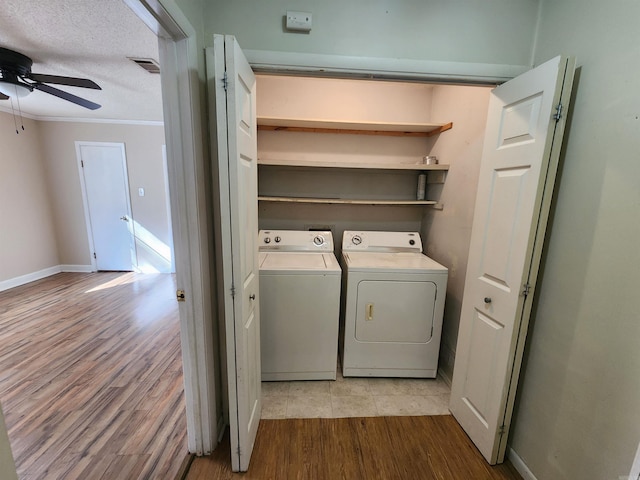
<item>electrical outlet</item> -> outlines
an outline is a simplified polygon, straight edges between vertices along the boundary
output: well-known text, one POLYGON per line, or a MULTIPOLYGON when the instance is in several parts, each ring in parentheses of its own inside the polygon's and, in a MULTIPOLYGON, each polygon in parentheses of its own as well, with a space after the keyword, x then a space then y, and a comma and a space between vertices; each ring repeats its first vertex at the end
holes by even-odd
POLYGON ((309 12, 305 12, 287 11, 286 20, 286 27, 288 30, 308 32, 311 30, 312 24, 312 14, 309 12))

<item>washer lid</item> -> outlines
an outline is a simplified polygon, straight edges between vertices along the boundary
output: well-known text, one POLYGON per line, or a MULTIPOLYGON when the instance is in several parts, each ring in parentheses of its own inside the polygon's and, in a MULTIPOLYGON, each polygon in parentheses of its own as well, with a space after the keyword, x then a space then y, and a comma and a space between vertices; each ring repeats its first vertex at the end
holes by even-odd
POLYGON ((341 273, 341 269, 337 260, 333 254, 325 253, 327 254, 297 252, 261 252, 259 255, 260 272, 299 273, 325 273, 323 274, 341 273))
POLYGON ((447 273, 448 269, 425 255, 420 253, 410 253, 400 252, 390 253, 356 252, 343 252, 343 257, 349 271, 370 271, 393 272, 430 273, 447 273))

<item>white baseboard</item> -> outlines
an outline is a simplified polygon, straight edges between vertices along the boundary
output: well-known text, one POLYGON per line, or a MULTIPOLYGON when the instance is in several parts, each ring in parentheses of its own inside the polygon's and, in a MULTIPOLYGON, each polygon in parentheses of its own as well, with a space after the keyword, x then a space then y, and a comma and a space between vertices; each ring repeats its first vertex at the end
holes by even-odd
POLYGON ((509 447, 508 458, 514 467, 523 478, 523 480, 537 480, 537 479, 524 462, 515 451, 509 447))
POLYGON ((45 269, 9 279, 0 282, 0 291, 7 290, 16 287, 63 272, 70 272, 87 273, 92 272, 92 265, 56 265, 58 266, 49 267, 45 269))
POLYGON ((444 381, 450 388, 452 384, 452 379, 449 375, 444 369, 440 368, 438 370, 438 374, 444 381))
POLYGON ((91 265, 61 265, 60 267, 62 272, 87 273, 90 273, 94 271, 91 265))
POLYGON ((452 376, 453 372, 455 355, 455 351, 443 342, 440 347, 440 353, 439 358, 438 371, 440 375, 445 381, 450 387, 452 383, 452 376))
POLYGON ((61 266, 57 266, 49 267, 45 269, 9 279, 0 282, 0 291, 6 290, 29 283, 62 272, 61 266))

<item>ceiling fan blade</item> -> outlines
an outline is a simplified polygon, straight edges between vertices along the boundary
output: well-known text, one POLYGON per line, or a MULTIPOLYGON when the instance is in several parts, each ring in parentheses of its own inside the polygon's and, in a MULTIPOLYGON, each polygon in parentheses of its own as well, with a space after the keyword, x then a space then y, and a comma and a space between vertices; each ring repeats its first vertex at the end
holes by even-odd
POLYGON ((33 84, 34 88, 44 92, 58 97, 91 110, 95 110, 101 107, 101 105, 92 102, 85 99, 50 86, 45 84, 33 84))
POLYGON ((87 88, 101 90, 101 87, 91 80, 82 78, 60 76, 43 74, 29 73, 28 78, 38 82, 72 86, 77 87, 87 88))
POLYGON ((2 93, 0 93, 0 100, 6 100, 10 98, 10 97, 2 93))

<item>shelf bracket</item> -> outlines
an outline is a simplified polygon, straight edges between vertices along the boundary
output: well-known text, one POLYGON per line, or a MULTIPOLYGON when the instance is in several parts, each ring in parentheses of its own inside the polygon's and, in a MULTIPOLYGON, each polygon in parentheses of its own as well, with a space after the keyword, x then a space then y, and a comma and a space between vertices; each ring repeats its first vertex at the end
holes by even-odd
POLYGON ((453 123, 451 122, 444 125, 437 129, 428 132, 426 136, 430 137, 451 129, 452 129, 453 125, 453 123))
POLYGON ((442 203, 437 203, 432 206, 432 207, 435 211, 436 210, 442 211, 444 208, 444 204, 442 203))

